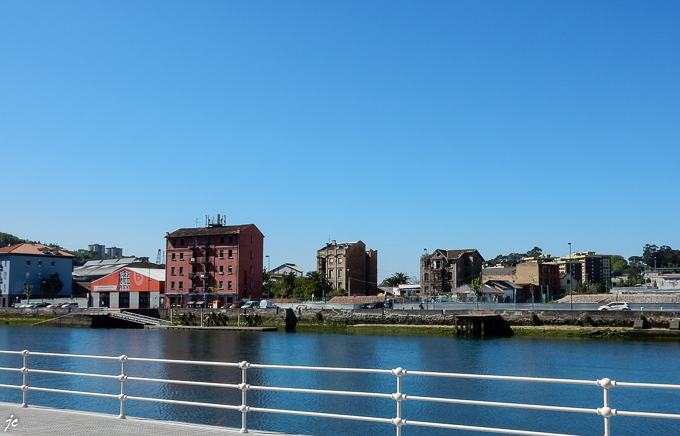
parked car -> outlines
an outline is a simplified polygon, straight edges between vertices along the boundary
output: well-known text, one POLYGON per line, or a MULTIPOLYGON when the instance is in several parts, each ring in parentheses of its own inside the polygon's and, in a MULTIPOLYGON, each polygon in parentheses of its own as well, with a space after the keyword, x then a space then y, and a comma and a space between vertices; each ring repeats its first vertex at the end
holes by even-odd
POLYGON ((257 301, 248 301, 241 307, 244 309, 249 309, 259 308, 259 302, 257 301))
POLYGON ((612 302, 605 305, 600 306, 597 310, 604 311, 612 311, 631 310, 628 302, 612 302))
POLYGON ((273 303, 269 300, 261 300, 259 304, 259 308, 261 309, 265 309, 278 308, 278 306, 273 303))
POLYGON ((36 303, 34 307, 38 308, 43 307, 47 307, 51 304, 50 303, 44 302, 39 302, 41 303, 36 303))
POLYGON ((65 303, 60 307, 65 308, 77 308, 79 307, 78 303, 72 302, 67 302, 69 303, 65 303))
POLYGON ((67 303, 53 303, 55 304, 51 304, 46 307, 55 308, 62 307, 62 306, 67 303))
POLYGON ((385 306, 384 302, 380 301, 376 301, 378 302, 372 302, 368 304, 366 308, 369 309, 377 309, 384 308, 385 306))
POLYGON ((247 302, 243 301, 239 301, 232 303, 229 307, 230 309, 239 308, 240 308, 247 302))
POLYGON ((36 303, 23 303, 18 306, 20 308, 32 308, 36 307, 36 303))

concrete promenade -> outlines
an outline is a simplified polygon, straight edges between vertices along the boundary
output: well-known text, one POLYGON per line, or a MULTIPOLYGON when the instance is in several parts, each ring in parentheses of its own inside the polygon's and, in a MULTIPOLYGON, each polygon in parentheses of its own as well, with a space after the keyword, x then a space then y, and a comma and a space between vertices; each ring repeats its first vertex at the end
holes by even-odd
MULTIPOLYGON (((230 436, 243 435, 239 429, 213 426, 129 417, 120 420, 116 415, 58 409, 30 405, 26 408, 21 408, 20 404, 0 402, 0 433, 11 435, 42 436, 90 436, 98 434, 106 435, 171 436, 193 435, 198 436, 230 436)), ((266 436, 283 435, 282 433, 258 431, 249 429, 247 434, 255 436, 266 436)))

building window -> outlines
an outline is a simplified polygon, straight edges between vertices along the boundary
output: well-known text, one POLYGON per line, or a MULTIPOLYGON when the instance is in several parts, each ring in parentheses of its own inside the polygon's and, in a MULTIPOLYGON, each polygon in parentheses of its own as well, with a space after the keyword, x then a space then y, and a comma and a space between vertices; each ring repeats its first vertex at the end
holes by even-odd
POLYGON ((253 251, 250 251, 250 258, 253 259, 253 251))
POLYGON ((51 263, 52 268, 53 267, 55 266, 55 262, 53 260, 51 263))
POLYGON ((341 278, 342 276, 342 271, 340 268, 338 271, 338 278, 341 278))
POLYGON ((333 270, 329 270, 329 278, 333 278, 333 270))
POLYGON ((232 267, 230 264, 228 267, 228 274, 231 275, 232 273, 232 267))
POLYGON ((338 259, 338 264, 342 264, 343 259, 341 257, 339 258, 338 259))
POLYGON ((119 290, 123 291, 124 290, 130 291, 130 275, 129 271, 124 270, 120 272, 119 277, 119 290))
POLYGON ((172 267, 171 270, 171 275, 174 275, 172 276, 176 275, 175 271, 175 267, 172 267))
POLYGON ((425 281, 429 280, 429 273, 425 273, 424 276, 424 280, 427 280, 425 281))
POLYGON ((38 262, 38 266, 42 266, 42 260, 39 260, 38 262))
POLYGON ((38 279, 42 279, 42 273, 39 272, 38 275, 38 279))
POLYGON ((184 254, 183 252, 179 254, 179 260, 182 261, 184 260, 184 254))
POLYGON ((176 255, 177 254, 173 253, 171 255, 171 260, 174 261, 176 260, 176 255))
POLYGON ((182 290, 183 288, 183 283, 181 280, 179 283, 179 290, 182 290))
POLYGON ((219 281, 218 285, 219 289, 223 289, 223 281, 219 281))
POLYGON ((233 241, 233 239, 231 235, 229 236, 228 237, 228 242, 230 245, 233 241))
POLYGON ((182 239, 184 238, 180 239, 180 245, 183 246, 184 246, 184 239, 182 239))
POLYGON ((185 275, 183 274, 184 272, 184 271, 183 267, 179 267, 179 275, 185 275))
POLYGON ((232 251, 234 250, 228 250, 228 258, 231 259, 233 258, 233 254, 232 251))
POLYGON ((227 289, 230 290, 232 289, 232 281, 228 281, 227 284, 227 289))
POLYGON ((26 272, 26 277, 27 279, 30 278, 30 272, 26 272))
POLYGON ((224 242, 224 236, 221 236, 220 239, 220 244, 223 244, 224 242))
POLYGON ((219 253, 219 258, 222 259, 224 258, 224 250, 220 250, 219 253))
POLYGON ((220 265, 219 268, 219 273, 222 274, 223 274, 223 265, 220 265))
POLYGON ((175 287, 175 283, 173 280, 171 283, 171 289, 173 289, 174 291, 175 287))
POLYGON ((253 268, 254 267, 250 266, 250 274, 253 274, 253 268))
POLYGON ((174 237, 171 241, 171 243, 174 247, 176 244, 176 240, 174 237))
POLYGON ((26 261, 26 265, 29 266, 31 265, 31 263, 30 259, 26 261))

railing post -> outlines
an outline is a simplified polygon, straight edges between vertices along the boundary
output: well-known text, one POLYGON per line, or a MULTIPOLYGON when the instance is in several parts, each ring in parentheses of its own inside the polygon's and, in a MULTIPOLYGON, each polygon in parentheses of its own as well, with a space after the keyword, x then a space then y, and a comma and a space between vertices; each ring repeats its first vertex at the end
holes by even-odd
POLYGON ((597 409, 598 414, 604 417, 604 436, 610 436, 610 417, 616 416, 617 410, 610 408, 609 399, 609 389, 616 386, 616 382, 606 378, 597 381, 597 385, 603 388, 603 407, 597 409))
POLYGON ((125 402, 126 398, 125 391, 125 382, 127 379, 125 372, 125 365, 128 358, 127 354, 119 356, 119 360, 121 363, 121 373, 118 377, 120 384, 120 393, 118 397, 120 402, 120 410, 119 419, 125 419, 125 402))
POLYGON ((27 382, 28 366, 27 360, 30 353, 28 350, 24 350, 20 353, 23 357, 23 365, 21 369, 22 377, 22 384, 21 388, 22 392, 22 403, 21 407, 26 409, 27 405, 27 400, 28 386, 27 382))
POLYGON ((242 393, 242 402, 238 409, 242 415, 242 426, 240 430, 241 433, 248 433, 247 426, 247 414, 248 410, 247 401, 247 392, 250 386, 247 383, 247 370, 250 365, 247 361, 241 361, 238 365, 242 372, 242 381, 238 386, 242 393))
POLYGON ((396 436, 401 436, 401 427, 407 422, 402 419, 402 401, 406 400, 407 396, 402 393, 402 376, 408 372, 400 367, 397 368, 392 370, 391 373, 397 377, 397 389, 396 393, 392 394, 392 398, 396 401, 396 417, 391 420, 396 427, 396 436))

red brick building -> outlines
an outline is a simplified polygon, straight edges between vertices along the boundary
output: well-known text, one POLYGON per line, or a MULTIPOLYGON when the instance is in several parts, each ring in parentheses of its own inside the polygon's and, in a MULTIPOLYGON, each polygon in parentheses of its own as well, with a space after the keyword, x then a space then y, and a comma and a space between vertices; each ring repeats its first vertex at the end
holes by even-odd
POLYGON ((264 236, 254 224, 232 225, 212 224, 206 227, 196 228, 183 228, 166 234, 166 272, 165 307, 199 307, 203 305, 219 307, 244 299, 258 300, 262 298, 263 283, 263 246, 264 236))

